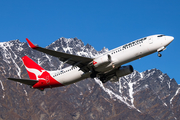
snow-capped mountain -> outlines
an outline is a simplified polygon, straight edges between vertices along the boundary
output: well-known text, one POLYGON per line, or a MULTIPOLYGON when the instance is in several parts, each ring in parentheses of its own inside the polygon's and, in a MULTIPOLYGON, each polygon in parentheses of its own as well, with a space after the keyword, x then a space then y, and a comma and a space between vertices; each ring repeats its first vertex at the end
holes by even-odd
MULTIPOLYGON (((118 120, 116 119, 129 120, 179 120, 180 118, 179 112, 180 108, 180 88, 174 79, 170 79, 167 74, 162 73, 160 70, 154 69, 148 70, 141 73, 135 71, 131 74, 124 77, 120 78, 118 82, 113 83, 109 82, 103 84, 97 79, 87 79, 68 86, 50 89, 46 89, 42 92, 38 90, 29 88, 29 86, 7 80, 6 78, 11 77, 28 78, 28 76, 21 59, 25 55, 27 55, 47 70, 56 70, 68 66, 66 63, 63 67, 59 59, 34 50, 28 47, 28 45, 17 40, 6 42, 1 42, 0 45, 0 120, 9 119, 30 119, 37 120, 41 119, 46 120, 69 119, 67 120, 95 119, 95 120, 99 119, 118 120)), ((84 45, 82 41, 76 38, 61 38, 46 47, 46 48, 77 55, 89 57, 93 57, 109 50, 105 47, 100 51, 96 51, 90 44, 84 45)))

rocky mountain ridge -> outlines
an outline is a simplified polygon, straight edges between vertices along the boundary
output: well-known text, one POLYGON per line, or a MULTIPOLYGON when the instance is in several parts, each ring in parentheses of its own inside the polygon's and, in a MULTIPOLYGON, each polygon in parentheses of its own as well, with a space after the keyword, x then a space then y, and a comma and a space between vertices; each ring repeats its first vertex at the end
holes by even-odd
MULTIPOLYGON (((170 79, 167 74, 162 73, 160 70, 154 69, 148 70, 141 73, 135 71, 131 74, 120 78, 118 82, 113 83, 109 82, 103 84, 97 79, 87 79, 68 86, 50 89, 46 89, 42 92, 38 90, 32 89, 25 85, 8 80, 5 78, 11 77, 28 78, 28 76, 21 59, 25 55, 27 55, 47 70, 56 70, 68 66, 67 64, 62 66, 60 61, 56 58, 31 49, 26 43, 22 43, 18 40, 14 40, 12 41, 0 43, 0 109, 0 120, 8 119, 27 120, 37 120, 41 119, 46 120, 68 119, 70 120, 97 119, 118 120, 116 119, 131 120, 176 120, 180 119, 179 111, 180 107, 179 97, 180 98, 180 88, 174 79, 170 79)), ((107 51, 109 50, 105 47, 100 51, 96 51, 90 44, 84 45, 82 41, 76 38, 61 38, 45 48, 82 56, 91 57, 95 56, 107 51)))

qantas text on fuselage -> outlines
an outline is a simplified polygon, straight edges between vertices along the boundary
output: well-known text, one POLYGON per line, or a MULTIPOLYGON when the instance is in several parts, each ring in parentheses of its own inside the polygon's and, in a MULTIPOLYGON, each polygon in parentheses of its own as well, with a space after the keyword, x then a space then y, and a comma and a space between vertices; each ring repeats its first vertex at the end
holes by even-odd
POLYGON ((158 56, 161 57, 161 56, 160 52, 166 49, 166 47, 175 39, 171 36, 161 35, 154 35, 139 39, 119 47, 102 54, 99 56, 95 58, 90 58, 74 55, 42 48, 33 44, 32 42, 27 39, 26 39, 29 44, 31 48, 45 53, 59 58, 59 60, 63 61, 63 65, 64 64, 66 63, 71 65, 71 66, 60 70, 54 71, 47 71, 45 70, 27 56, 22 57, 23 62, 30 78, 30 79, 8 78, 10 80, 23 83, 31 86, 31 88, 36 88, 42 90, 46 88, 50 88, 63 86, 71 84, 90 77, 93 78, 97 77, 98 78, 104 83, 110 80, 112 82, 118 81, 120 77, 124 76, 133 72, 133 68, 131 65, 123 66, 122 65, 137 59, 148 55, 153 53, 158 52, 158 56))

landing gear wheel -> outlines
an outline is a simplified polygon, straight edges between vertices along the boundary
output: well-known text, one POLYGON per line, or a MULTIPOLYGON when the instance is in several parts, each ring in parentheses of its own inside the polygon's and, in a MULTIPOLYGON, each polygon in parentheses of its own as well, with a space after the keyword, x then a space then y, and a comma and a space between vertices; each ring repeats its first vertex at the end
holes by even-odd
POLYGON ((163 55, 160 53, 158 53, 158 57, 161 57, 163 55))

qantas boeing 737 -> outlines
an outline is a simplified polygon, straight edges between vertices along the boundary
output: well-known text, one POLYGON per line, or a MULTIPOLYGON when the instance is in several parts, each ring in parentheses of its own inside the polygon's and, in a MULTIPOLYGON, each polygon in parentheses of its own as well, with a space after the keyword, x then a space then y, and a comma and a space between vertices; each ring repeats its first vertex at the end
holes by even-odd
POLYGON ((161 57, 161 51, 165 50, 168 45, 174 40, 174 37, 170 36, 162 35, 153 35, 143 38, 139 39, 119 47, 102 54, 99 56, 95 58, 91 58, 80 56, 65 53, 51 50, 43 48, 33 44, 32 42, 27 39, 26 39, 30 47, 35 50, 40 51, 55 57, 59 58, 60 62, 62 60, 64 65, 66 63, 71 65, 71 66, 60 70, 54 71, 47 71, 45 70, 33 61, 27 56, 22 57, 22 60, 24 64, 30 78, 30 79, 8 78, 10 80, 23 83, 31 86, 31 88, 35 88, 38 89, 43 90, 46 88, 50 88, 63 86, 71 84, 90 77, 93 78, 97 77, 98 78, 104 83, 110 80, 112 82, 118 81, 120 77, 124 76, 133 72, 133 68, 131 65, 123 66, 122 65, 137 59, 148 55, 153 53, 158 52, 158 56, 161 57))

